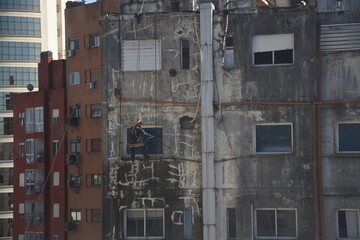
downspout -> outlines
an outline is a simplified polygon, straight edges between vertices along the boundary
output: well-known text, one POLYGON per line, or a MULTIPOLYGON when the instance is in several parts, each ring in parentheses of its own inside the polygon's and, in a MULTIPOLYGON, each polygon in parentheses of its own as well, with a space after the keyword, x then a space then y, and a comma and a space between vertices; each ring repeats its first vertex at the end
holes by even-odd
POLYGON ((323 218, 324 214, 323 199, 323 191, 322 168, 321 141, 321 113, 320 109, 321 93, 321 74, 320 70, 321 66, 320 41, 321 22, 318 18, 317 22, 316 37, 317 35, 316 70, 316 88, 317 86, 315 101, 316 102, 313 106, 313 117, 314 135, 313 139, 314 141, 314 168, 313 172, 314 184, 314 196, 315 218, 315 240, 324 240, 324 225, 323 218))
POLYGON ((201 63, 201 118, 202 166, 202 189, 203 211, 203 240, 216 240, 216 217, 215 184, 214 157, 214 117, 213 102, 214 98, 213 69, 213 53, 212 48, 213 24, 213 13, 214 7, 212 3, 200 4, 200 41, 201 63))

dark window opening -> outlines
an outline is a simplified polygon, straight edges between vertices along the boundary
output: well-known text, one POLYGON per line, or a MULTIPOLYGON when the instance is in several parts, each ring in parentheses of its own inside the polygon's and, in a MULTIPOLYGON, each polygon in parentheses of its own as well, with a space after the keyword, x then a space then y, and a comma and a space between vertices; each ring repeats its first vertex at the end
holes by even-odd
POLYGON ((181 68, 184 69, 189 69, 190 67, 190 49, 189 40, 181 40, 181 68))
MULTIPOLYGON (((143 130, 147 133, 155 137, 149 139, 149 136, 142 136, 142 141, 145 145, 147 149, 147 153, 152 155, 159 154, 163 154, 163 129, 160 127, 144 127, 143 130)), ((140 147, 135 149, 135 154, 142 154, 141 150, 142 150, 140 147)), ((127 142, 130 143, 129 135, 129 131, 130 129, 128 127, 127 132, 127 142)), ((127 154, 130 154, 128 147, 127 149, 127 154)))
POLYGON ((274 64, 289 64, 293 63, 293 50, 291 49, 287 50, 282 50, 274 51, 274 64))
POLYGON ((185 116, 180 118, 180 128, 183 129, 194 129, 195 125, 195 123, 194 119, 187 116, 185 116))
POLYGON ((339 123, 338 126, 338 138, 339 136, 338 143, 338 151, 341 152, 359 152, 360 150, 360 123, 339 123))
POLYGON ((291 124, 281 125, 256 125, 256 153, 287 153, 292 152, 292 128, 291 124))
POLYGON ((236 209, 227 209, 228 221, 228 239, 230 240, 236 239, 236 209))
POLYGON ((272 51, 267 51, 269 52, 260 52, 254 53, 254 64, 257 65, 271 64, 273 63, 272 58, 272 51))

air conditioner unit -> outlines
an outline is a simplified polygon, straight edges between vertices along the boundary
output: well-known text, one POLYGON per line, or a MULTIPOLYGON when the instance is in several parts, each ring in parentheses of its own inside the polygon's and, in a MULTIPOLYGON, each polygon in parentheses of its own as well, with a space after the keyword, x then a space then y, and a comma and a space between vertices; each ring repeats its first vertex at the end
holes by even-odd
POLYGON ((67 50, 66 53, 66 57, 73 57, 75 52, 74 50, 67 50))
POLYGON ((96 83, 94 82, 90 82, 88 83, 87 84, 87 89, 92 89, 96 87, 96 83))
POLYGON ((65 158, 67 166, 68 165, 78 165, 79 163, 79 159, 80 161, 79 155, 75 154, 66 154, 65 158))

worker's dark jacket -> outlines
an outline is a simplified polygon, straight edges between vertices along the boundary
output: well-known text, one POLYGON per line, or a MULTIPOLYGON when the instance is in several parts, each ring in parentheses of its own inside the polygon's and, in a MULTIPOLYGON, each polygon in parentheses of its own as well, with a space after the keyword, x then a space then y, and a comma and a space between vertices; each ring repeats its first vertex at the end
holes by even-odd
POLYGON ((135 127, 131 127, 128 134, 129 136, 129 146, 130 148, 135 147, 139 147, 144 146, 144 144, 142 140, 142 136, 144 135, 147 136, 151 136, 151 135, 145 132, 142 128, 133 126, 135 127))

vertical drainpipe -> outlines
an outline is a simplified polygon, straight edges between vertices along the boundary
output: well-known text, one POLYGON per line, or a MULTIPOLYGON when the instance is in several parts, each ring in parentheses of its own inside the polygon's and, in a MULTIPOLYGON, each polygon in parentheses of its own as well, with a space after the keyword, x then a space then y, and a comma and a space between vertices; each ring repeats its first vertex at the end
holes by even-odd
POLYGON ((214 154, 214 121, 213 98, 214 93, 213 86, 213 54, 212 50, 213 22, 213 13, 214 7, 212 3, 200 4, 200 41, 201 63, 201 121, 202 162, 202 182, 203 216, 203 240, 216 240, 216 216, 215 187, 214 154))

